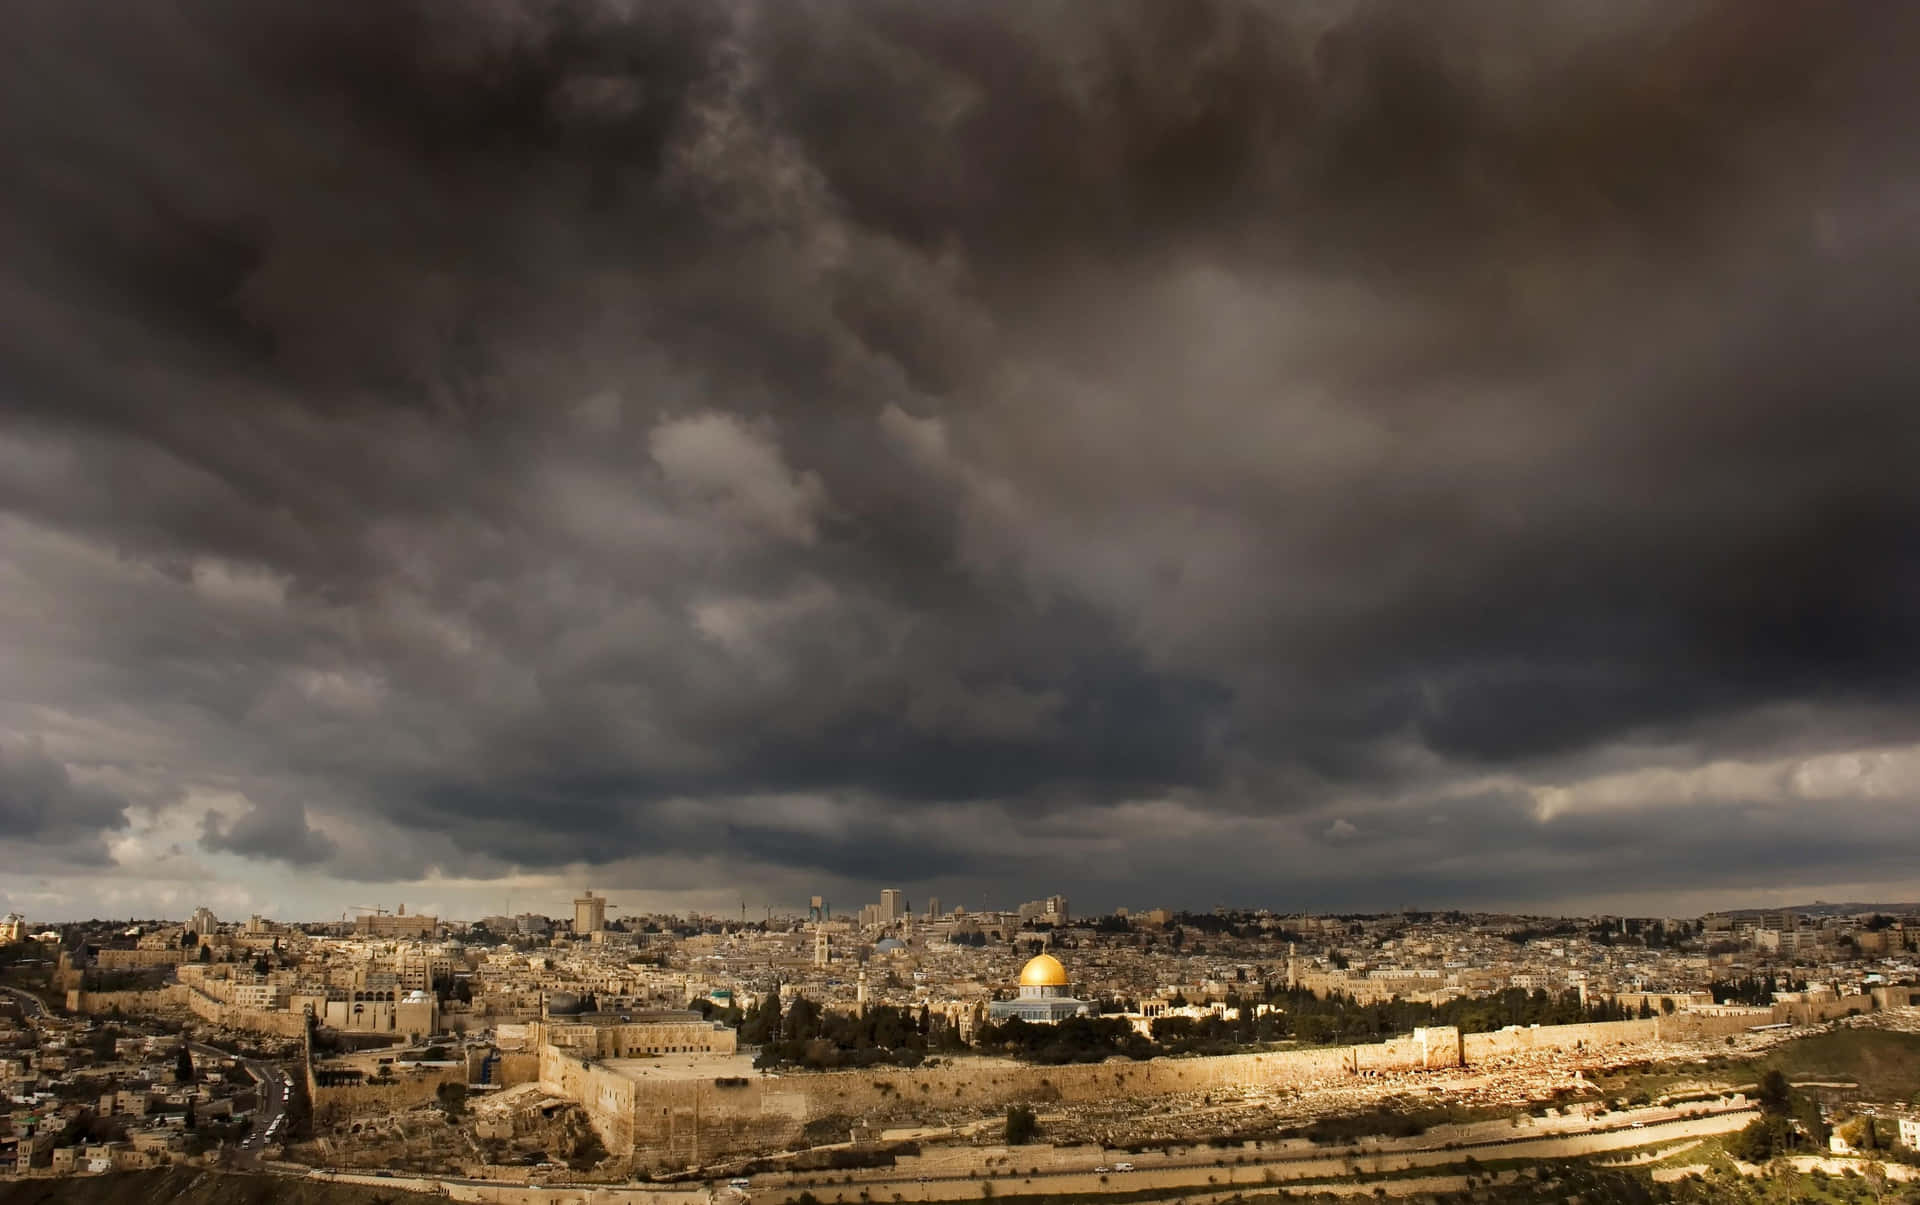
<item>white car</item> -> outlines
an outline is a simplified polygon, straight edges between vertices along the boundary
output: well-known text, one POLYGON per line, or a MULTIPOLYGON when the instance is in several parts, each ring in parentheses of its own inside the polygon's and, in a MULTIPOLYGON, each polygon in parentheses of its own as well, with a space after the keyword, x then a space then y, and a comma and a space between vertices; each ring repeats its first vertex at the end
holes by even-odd
POLYGON ((1131 1172, 1135 1170, 1134 1163, 1122 1161, 1113 1165, 1113 1170, 1117 1172, 1131 1172))

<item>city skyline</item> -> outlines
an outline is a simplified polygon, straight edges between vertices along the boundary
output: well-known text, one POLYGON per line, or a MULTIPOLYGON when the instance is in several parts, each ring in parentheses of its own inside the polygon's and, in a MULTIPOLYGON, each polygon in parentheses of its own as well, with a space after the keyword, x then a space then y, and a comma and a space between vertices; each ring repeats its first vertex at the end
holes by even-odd
POLYGON ((1084 906, 1681 914, 1831 899, 1920 899, 1920 486, 1914 474, 1917 12, 1689 5, 1151 6, 728 5, 700 3, 126 10, 81 2, 17 13, 0 81, 0 425, 0 908, 37 918, 215 913, 321 919, 365 904, 484 916, 512 896, 561 916, 584 885, 642 911, 802 909, 810 894, 1006 907, 1057 892, 1084 906))

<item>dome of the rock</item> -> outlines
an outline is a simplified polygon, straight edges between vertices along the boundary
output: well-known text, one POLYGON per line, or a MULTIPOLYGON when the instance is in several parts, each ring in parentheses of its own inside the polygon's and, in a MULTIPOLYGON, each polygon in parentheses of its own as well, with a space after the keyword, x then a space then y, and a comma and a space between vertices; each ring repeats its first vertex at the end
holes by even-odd
POLYGON ((1024 987, 1067 987, 1069 983, 1068 975, 1063 965, 1051 955, 1041 954, 1030 960, 1023 969, 1020 976, 1020 985, 1024 987))

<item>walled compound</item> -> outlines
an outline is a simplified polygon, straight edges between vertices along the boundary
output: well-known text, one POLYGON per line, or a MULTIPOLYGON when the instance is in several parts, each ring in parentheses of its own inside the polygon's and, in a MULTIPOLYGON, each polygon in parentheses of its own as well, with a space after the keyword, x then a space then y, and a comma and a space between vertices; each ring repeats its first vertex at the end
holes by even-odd
POLYGON ((580 1102, 609 1152, 664 1166, 691 1166, 729 1156, 766 1153, 794 1147, 808 1134, 874 1117, 907 1116, 938 1110, 994 1111, 1016 1103, 1141 1099, 1225 1088, 1303 1088, 1351 1077, 1468 1066, 1526 1052, 1582 1050, 1740 1033, 1773 1019, 1772 1009, 1728 1009, 1630 1021, 1518 1028, 1464 1035, 1452 1027, 1415 1030, 1413 1035, 1379 1043, 1260 1053, 1047 1066, 971 1057, 933 1066, 759 1075, 744 1060, 606 1058, 554 1043, 540 1024, 528 1026, 542 1090, 580 1102))

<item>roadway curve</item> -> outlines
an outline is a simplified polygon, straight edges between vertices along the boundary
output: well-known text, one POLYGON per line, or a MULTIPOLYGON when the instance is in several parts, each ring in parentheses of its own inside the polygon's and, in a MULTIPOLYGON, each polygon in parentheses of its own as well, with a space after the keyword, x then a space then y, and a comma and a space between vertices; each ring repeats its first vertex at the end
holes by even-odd
POLYGON ((239 1158, 245 1165, 256 1166, 268 1134, 277 1121, 280 1128, 275 1134, 277 1140, 285 1140, 286 1123, 283 1119, 287 1112, 291 1095, 290 1076, 274 1063, 248 1059, 200 1042, 188 1042, 188 1048, 192 1053, 212 1058, 237 1060, 257 1085, 259 1104, 252 1129, 239 1145, 239 1158))
POLYGON ((24 1014, 31 1019, 44 1019, 47 1015, 47 1009, 44 1001, 30 992, 15 987, 0 985, 0 990, 21 1002, 24 1014))

